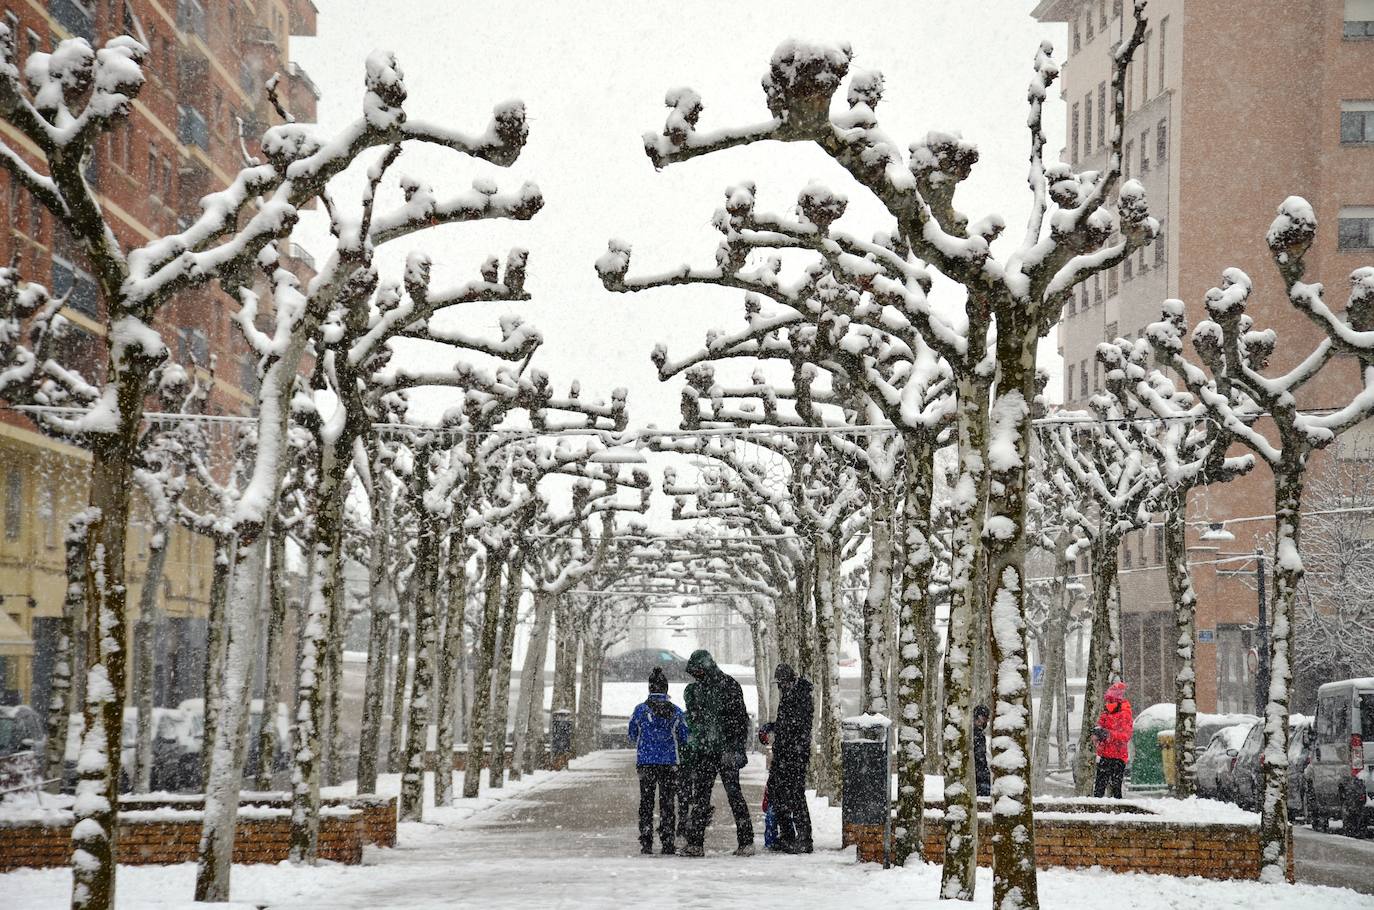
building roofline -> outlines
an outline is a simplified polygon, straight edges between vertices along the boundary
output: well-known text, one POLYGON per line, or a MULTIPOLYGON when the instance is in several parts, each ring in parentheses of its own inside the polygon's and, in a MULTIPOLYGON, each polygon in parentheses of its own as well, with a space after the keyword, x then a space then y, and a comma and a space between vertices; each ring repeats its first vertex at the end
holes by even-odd
POLYGON ((1068 22, 1074 5, 1074 0, 1041 0, 1031 13, 1034 18, 1042 22, 1068 22))

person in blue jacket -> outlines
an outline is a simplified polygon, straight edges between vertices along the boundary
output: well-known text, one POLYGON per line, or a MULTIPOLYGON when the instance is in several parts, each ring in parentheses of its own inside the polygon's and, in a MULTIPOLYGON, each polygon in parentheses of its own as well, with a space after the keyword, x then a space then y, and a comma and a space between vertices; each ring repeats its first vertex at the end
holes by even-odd
POLYGON ((629 721, 627 735, 637 743, 637 770, 640 782, 639 833, 642 854, 651 854, 653 844, 653 814, 655 795, 659 798, 661 852, 666 855, 675 853, 675 818, 677 774, 681 750, 689 738, 685 713, 668 699, 668 679, 661 668, 655 668, 649 676, 649 699, 636 706, 629 721))

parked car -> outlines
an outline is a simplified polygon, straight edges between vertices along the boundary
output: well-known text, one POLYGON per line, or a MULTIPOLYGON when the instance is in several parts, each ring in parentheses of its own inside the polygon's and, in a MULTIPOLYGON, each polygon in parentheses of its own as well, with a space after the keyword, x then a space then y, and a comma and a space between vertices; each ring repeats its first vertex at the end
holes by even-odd
POLYGON ((1242 808, 1252 811, 1259 811, 1262 799, 1264 764, 1264 724, 1258 721, 1250 726, 1242 744, 1233 757, 1230 775, 1231 795, 1234 802, 1242 808))
POLYGON ((1340 818, 1343 832, 1354 837, 1362 834, 1374 818, 1374 677, 1328 683, 1319 687, 1315 722, 1316 735, 1312 761, 1312 798, 1309 805, 1309 822, 1315 830, 1326 830, 1331 818, 1340 818))
POLYGON ((1307 807, 1310 800, 1311 780, 1311 762, 1315 740, 1315 731, 1312 718, 1302 716, 1291 727, 1288 754, 1288 800, 1290 820, 1309 818, 1307 807))
POLYGON ((604 679, 611 681, 647 681, 650 672, 655 668, 661 668, 669 681, 686 681, 690 679, 686 671, 687 659, 669 649, 655 648, 632 650, 607 658, 603 666, 604 679))
MULTIPOLYGON (((153 727, 151 789, 155 791, 173 791, 181 788, 178 739, 182 716, 178 709, 168 708, 153 708, 153 727)), ((121 757, 120 788, 123 793, 131 790, 136 756, 138 711, 137 707, 125 707, 121 737, 121 757)))
POLYGON ((0 706, 0 801, 13 793, 36 790, 42 785, 42 762, 46 741, 45 729, 34 709, 24 705, 12 706, 0 706))
POLYGON ((1232 797, 1231 773, 1233 762, 1251 727, 1249 723, 1227 726, 1216 732, 1195 763, 1196 791, 1198 796, 1229 801, 1232 797))

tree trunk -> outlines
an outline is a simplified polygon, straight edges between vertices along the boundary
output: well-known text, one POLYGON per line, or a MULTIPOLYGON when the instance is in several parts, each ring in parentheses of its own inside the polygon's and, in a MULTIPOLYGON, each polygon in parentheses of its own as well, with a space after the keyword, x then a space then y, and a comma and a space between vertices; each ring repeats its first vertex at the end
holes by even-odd
MULTIPOLYGON (((343 760, 342 695, 343 661, 344 642, 350 620, 346 599, 346 588, 342 577, 343 561, 341 551, 339 557, 332 562, 333 577, 326 602, 328 612, 329 632, 325 651, 326 669, 325 712, 326 724, 320 729, 327 732, 327 738, 322 739, 326 755, 321 763, 321 777, 326 785, 338 785, 341 781, 341 764, 343 760)), ((342 552, 342 528, 340 528, 340 548, 342 552)))
POLYGON ((115 904, 115 869, 118 786, 120 773, 123 706, 125 702, 127 641, 125 553, 129 512, 129 491, 146 377, 126 369, 110 381, 119 391, 121 422, 116 438, 93 453, 84 588, 84 627, 88 632, 85 654, 86 695, 83 710, 84 724, 77 764, 76 800, 73 807, 72 910, 112 910, 115 904))
POLYGON ((990 581, 996 586, 989 609, 991 690, 995 698, 990 720, 991 836, 993 875, 993 906, 999 910, 1032 910, 1039 907, 1035 852, 1033 786, 1030 775, 1032 704, 1026 614, 1025 529, 1028 467, 1030 462, 1031 405, 1036 393, 1036 353, 1040 335, 1034 330, 1018 334, 999 324, 999 389, 992 411, 992 432, 997 443, 989 464, 995 481, 990 490, 986 539, 990 581))
POLYGON ((235 558, 233 541, 222 537, 215 540, 214 558, 209 595, 204 673, 201 767, 202 788, 208 786, 210 767, 219 730, 218 718, 224 699, 224 682, 226 667, 229 623, 226 613, 231 577, 231 567, 235 558))
POLYGON ((771 707, 771 675, 769 671, 767 650, 761 620, 754 618, 748 622, 753 657, 757 704, 757 716, 760 723, 774 716, 771 707))
POLYGON ((397 600, 396 609, 398 624, 396 657, 392 687, 392 707, 389 731, 387 768, 390 773, 401 773, 403 760, 405 736, 405 719, 408 714, 407 683, 411 665, 411 618, 413 607, 408 610, 414 589, 413 584, 408 584, 405 596, 397 600))
POLYGON ((309 582, 306 619, 301 628, 297 685, 297 721, 293 734, 291 835, 288 856, 292 862, 314 864, 318 855, 320 784, 323 761, 324 723, 325 651, 330 630, 329 605, 338 576, 335 571, 336 561, 341 561, 340 544, 342 537, 342 502, 330 488, 328 498, 322 496, 316 519, 313 568, 309 582))
MULTIPOLYGON (((399 817, 403 821, 421 821, 423 816, 423 795, 429 727, 434 713, 434 667, 436 655, 436 590, 438 582, 440 547, 438 519, 425 508, 424 497, 428 492, 428 450, 422 450, 415 459, 416 469, 415 488, 411 491, 420 523, 415 570, 415 665, 409 709, 404 768, 402 772, 399 817)), ((447 767, 439 756, 436 760, 436 774, 452 773, 451 758, 447 767)))
MULTIPOLYGON (((447 577, 447 597, 439 673, 436 725, 436 768, 434 796, 436 806, 451 806, 453 801, 453 780, 452 767, 454 751, 456 703, 461 687, 461 655, 464 648, 464 629, 468 582, 467 572, 468 550, 466 532, 460 527, 450 532, 445 573, 447 577)), ((456 509, 455 514, 464 514, 465 509, 456 509)))
POLYGON ((927 658, 938 645, 931 635, 929 592, 932 558, 927 538, 934 478, 933 453, 917 439, 908 437, 906 445, 906 487, 903 508, 904 537, 899 617, 897 750, 896 757, 898 794, 892 844, 894 862, 903 866, 911 856, 924 853, 924 793, 928 686, 927 658))
POLYGON ((868 589, 863 604, 862 647, 865 658, 865 680, 860 702, 862 713, 888 714, 887 691, 888 643, 886 635, 888 606, 891 592, 894 562, 893 524, 895 509, 895 495, 889 490, 875 489, 872 496, 870 573, 868 589))
POLYGON ((599 715, 597 691, 599 687, 599 658, 604 651, 599 638, 587 633, 581 637, 582 651, 582 668, 575 735, 577 756, 584 755, 597 748, 599 715))
POLYGON ((1179 660, 1175 681, 1175 702, 1176 706, 1174 762, 1175 770, 1175 796, 1186 798, 1195 795, 1195 765, 1196 719, 1195 624, 1197 600, 1187 562, 1186 535, 1186 489, 1170 492, 1165 503, 1164 532, 1167 579, 1174 610, 1177 655, 1179 660))
POLYGON ((842 765, 840 753, 840 723, 843 714, 838 698, 838 591, 840 570, 839 557, 833 540, 822 534, 815 542, 815 629, 821 709, 817 743, 820 761, 817 768, 818 791, 838 802, 842 796, 842 765))
POLYGON ((1304 458, 1285 452, 1285 461, 1275 468, 1275 528, 1276 548, 1273 566, 1274 593, 1269 616, 1269 685, 1264 716, 1263 793, 1260 824, 1261 880, 1274 883, 1291 881, 1292 836, 1287 810, 1287 780, 1289 720, 1289 691, 1291 680, 1290 649, 1291 629, 1297 597, 1304 572, 1300 551, 1301 511, 1304 477, 1304 458))
POLYGON ((1044 672, 1039 713, 1035 726, 1035 742, 1032 760, 1032 780, 1038 783, 1048 778, 1049 745, 1054 729, 1055 708, 1060 688, 1059 680, 1064 670, 1064 644, 1066 635, 1070 598, 1067 581, 1070 570, 1063 539, 1057 539, 1055 557, 1055 587, 1042 641, 1044 672))
POLYGON ((221 707, 218 715, 206 786, 204 816, 195 897, 196 901, 223 902, 229 899, 229 881, 248 725, 252 678, 257 652, 257 633, 261 626, 261 588, 267 552, 266 535, 271 533, 270 524, 250 539, 239 539, 224 609, 228 627, 221 707))
POLYGON ((484 595, 481 632, 474 678, 474 686, 465 760, 464 798, 474 798, 479 794, 481 771, 485 755, 485 740, 490 725, 488 718, 496 659, 497 636, 502 596, 502 575, 508 551, 489 548, 485 562, 484 595))
POLYGON ((285 557, 285 533, 273 533, 269 541, 269 562, 266 581, 268 602, 263 691, 264 714, 262 727, 259 733, 259 763, 256 787, 263 792, 272 789, 276 757, 284 744, 279 741, 277 723, 277 705, 281 702, 282 679, 281 666, 285 632, 287 567, 285 557))
POLYGON ((574 711, 576 707, 577 638, 573 608, 569 598, 561 598, 556 608, 555 657, 554 680, 552 690, 551 711, 574 711))
POLYGON ((509 723, 510 678, 520 602, 523 591, 523 568, 526 552, 523 547, 516 549, 507 568, 507 577, 501 621, 500 643, 494 675, 494 686, 492 692, 492 751, 489 766, 489 787, 493 789, 501 788, 504 784, 506 764, 506 745, 509 723))
POLYGON ((133 770, 133 792, 148 793, 151 789, 155 727, 153 720, 155 676, 154 667, 156 644, 160 623, 158 604, 163 572, 166 562, 169 527, 165 523, 155 526, 151 539, 148 562, 140 595, 139 617, 135 624, 134 694, 137 711, 135 766, 133 770))
POLYGON ((966 376, 959 378, 957 426, 959 443, 960 473, 953 492, 953 525, 949 624, 943 670, 945 709, 942 735, 945 766, 945 853, 940 894, 945 899, 974 900, 977 850, 977 813, 972 744, 973 655, 976 614, 983 609, 986 593, 979 555, 982 540, 988 485, 986 465, 988 387, 985 379, 966 376))
POLYGON ((1120 537, 1101 530, 1092 543, 1091 558, 1094 571, 1093 612, 1090 645, 1074 778, 1077 795, 1087 795, 1092 792, 1095 769, 1095 740, 1092 733, 1099 715, 1109 680, 1112 675, 1111 617, 1117 584, 1117 552, 1120 537))
POLYGON ((84 580, 87 558, 87 540, 90 511, 75 515, 69 523, 64 542, 67 586, 65 590, 56 651, 53 662, 52 680, 47 720, 46 777, 49 791, 58 792, 63 788, 69 719, 74 707, 73 700, 72 673, 77 654, 76 643, 79 636, 85 593, 84 580))
POLYGON ((516 710, 511 779, 519 779, 525 771, 533 770, 533 755, 536 749, 532 744, 542 738, 542 724, 536 724, 535 718, 542 712, 543 691, 541 671, 545 662, 552 617, 559 597, 537 585, 533 589, 533 622, 521 675, 516 710))

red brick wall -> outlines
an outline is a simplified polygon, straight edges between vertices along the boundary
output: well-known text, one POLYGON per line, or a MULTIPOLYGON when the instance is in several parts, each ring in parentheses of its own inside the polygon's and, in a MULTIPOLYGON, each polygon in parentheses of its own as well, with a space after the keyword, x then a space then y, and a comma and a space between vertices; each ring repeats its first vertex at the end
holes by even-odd
MULTIPOLYGON (((1096 866, 1115 872, 1141 872, 1182 876, 1195 875, 1216 879, 1258 879, 1260 871, 1258 829, 1247 825, 1177 825, 1159 821, 1035 820, 1036 866, 1077 868, 1096 866)), ((936 863, 943 861, 944 833, 942 820, 927 819, 925 827, 925 860, 936 863)), ((988 823, 980 820, 978 864, 991 865, 991 847, 988 823)))
MULTIPOLYGON (((197 813, 188 813, 186 818, 162 819, 121 818, 117 844, 117 860, 124 865, 171 864, 195 861, 203 823, 197 813)), ((47 826, 36 823, 0 826, 0 872, 18 868, 58 867, 68 864, 71 847, 71 825, 47 826)), ((287 859, 290 833, 290 817, 281 813, 268 818, 239 818, 233 858, 234 863, 278 863, 287 859)), ((345 815, 331 813, 320 820, 319 858, 346 864, 360 864, 364 839, 364 813, 356 811, 345 815)))
MULTIPOLYGON (((381 847, 395 847, 397 840, 397 798, 367 794, 349 797, 324 797, 321 802, 324 807, 344 807, 359 811, 362 815, 363 843, 381 847)), ((121 811, 158 808, 172 808, 200 810, 204 799, 198 794, 179 795, 166 794, 159 796, 121 796, 121 811)), ((282 808, 290 806, 290 795, 282 792, 255 792, 241 794, 241 805, 282 808)))

